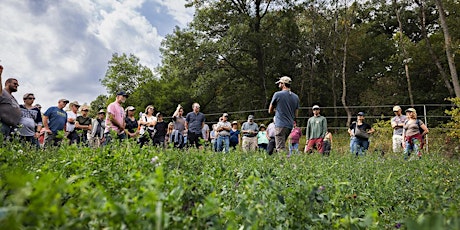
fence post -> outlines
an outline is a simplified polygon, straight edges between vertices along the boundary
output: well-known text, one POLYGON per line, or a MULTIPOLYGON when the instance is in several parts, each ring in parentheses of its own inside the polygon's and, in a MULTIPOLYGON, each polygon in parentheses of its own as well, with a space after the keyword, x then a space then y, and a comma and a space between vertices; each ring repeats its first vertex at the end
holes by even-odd
MULTIPOLYGON (((424 121, 427 128, 428 128, 427 119, 427 115, 426 106, 425 104, 423 105, 424 111, 424 120, 426 121, 424 121)), ((428 135, 427 133, 425 138, 426 140, 426 144, 425 146, 427 154, 429 150, 428 135)))

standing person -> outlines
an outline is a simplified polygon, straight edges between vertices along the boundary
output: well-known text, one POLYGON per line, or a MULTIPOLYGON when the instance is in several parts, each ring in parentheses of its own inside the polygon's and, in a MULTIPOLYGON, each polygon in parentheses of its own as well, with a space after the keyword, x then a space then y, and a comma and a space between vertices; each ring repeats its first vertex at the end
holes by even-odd
POLYGON ((230 136, 231 124, 228 120, 228 114, 224 113, 222 117, 222 121, 219 121, 217 125, 217 129, 216 129, 218 133, 217 142, 217 152, 222 152, 223 149, 225 153, 229 153, 230 141, 230 136))
POLYGON ((201 131, 202 133, 202 137, 204 141, 205 145, 206 148, 209 144, 210 138, 210 130, 209 125, 205 123, 201 131))
POLYGON ((19 85, 17 79, 10 78, 5 81, 5 87, 2 89, 1 84, 2 79, 1 77, 3 70, 3 66, 0 65, 0 131, 4 139, 8 140, 14 128, 16 128, 19 123, 21 119, 21 110, 19 104, 12 94, 13 92, 17 92, 17 89, 19 85))
POLYGON ((91 132, 92 128, 92 120, 88 115, 89 110, 88 106, 84 105, 82 106, 81 107, 81 115, 76 117, 75 125, 75 129, 78 135, 77 143, 84 143, 84 145, 88 145, 88 132, 91 132))
POLYGON ((257 135, 258 143, 258 148, 262 150, 267 151, 267 149, 269 141, 267 137, 267 134, 266 129, 264 124, 261 124, 259 128, 259 131, 257 135))
POLYGON ((44 131, 46 132, 45 139, 45 145, 47 146, 51 144, 54 146, 59 146, 61 141, 62 141, 62 137, 58 136, 58 131, 66 131, 65 127, 67 122, 67 113, 63 109, 70 101, 66 99, 60 99, 57 106, 55 106, 48 108, 43 117, 43 121, 44 131))
POLYGON ((294 121, 298 114, 299 105, 300 103, 299 98, 296 94, 291 91, 291 83, 292 81, 290 77, 282 76, 276 83, 281 90, 274 93, 269 108, 268 112, 271 114, 275 112, 275 119, 276 117, 275 125, 276 135, 275 133, 276 150, 279 152, 286 151, 286 140, 292 130, 294 121))
POLYGON ((353 133, 355 138, 354 141, 352 148, 352 153, 356 155, 356 156, 360 155, 364 155, 365 151, 367 151, 369 147, 369 138, 370 134, 374 133, 375 131, 370 125, 364 122, 364 112, 359 112, 357 115, 357 121, 352 123, 348 129, 348 133, 353 133))
POLYGON ((165 139, 167 132, 167 124, 163 119, 163 114, 160 112, 159 111, 156 115, 157 119, 157 122, 155 126, 155 130, 156 130, 155 134, 153 138, 153 143, 156 147, 157 146, 164 148, 165 146, 165 139))
POLYGON ((67 116, 66 133, 67 137, 69 140, 69 144, 77 143, 78 135, 75 129, 75 123, 77 116, 77 112, 80 106, 78 102, 76 101, 74 101, 69 104, 69 111, 67 111, 67 116))
POLYGON ((169 147, 171 142, 171 136, 174 130, 174 124, 175 123, 172 122, 168 123, 166 136, 165 139, 165 143, 166 147, 169 147))
POLYGON ((238 146, 240 139, 240 130, 238 130, 238 123, 237 121, 233 121, 232 123, 232 127, 230 131, 230 147, 234 150, 236 150, 237 145, 238 146))
POLYGON ((299 149, 299 145, 300 139, 302 135, 301 129, 298 127, 297 126, 295 121, 294 120, 294 125, 292 130, 289 136, 289 155, 292 155, 293 151, 294 153, 298 153, 299 152, 298 147, 299 149))
POLYGON ((126 111, 125 126, 125 132, 128 138, 135 138, 137 137, 139 133, 138 128, 138 122, 134 116, 136 108, 132 106, 128 106, 125 110, 126 111))
POLYGON ((258 145, 257 134, 259 130, 258 124, 254 122, 254 116, 249 114, 247 122, 242 123, 241 132, 243 133, 242 144, 242 148, 244 152, 253 151, 257 149, 258 145))
POLYGON ((323 140, 323 146, 324 152, 323 154, 327 156, 329 156, 331 151, 332 145, 332 134, 328 131, 327 131, 325 136, 323 140))
POLYGON ((269 155, 272 155, 275 149, 276 149, 275 134, 276 133, 275 122, 276 118, 274 116, 273 118, 273 122, 270 123, 267 128, 267 137, 269 141, 269 143, 267 147, 267 151, 269 155))
POLYGON ((153 142, 153 138, 155 134, 155 126, 157 122, 157 118, 156 118, 154 113, 155 109, 152 105, 148 105, 145 110, 145 113, 143 113, 139 120, 139 125, 141 126, 140 133, 140 138, 139 140, 141 149, 145 144, 147 144, 152 140, 153 142))
POLYGON ((314 146, 318 149, 319 153, 323 154, 324 151, 323 146, 323 138, 324 138, 327 131, 327 121, 325 117, 320 115, 320 108, 317 104, 312 107, 313 112, 313 116, 309 118, 307 125, 306 135, 306 139, 307 139, 305 148, 304 152, 307 153, 311 153, 314 146))
POLYGON ((217 141, 218 135, 217 128, 217 124, 213 124, 212 127, 212 131, 210 133, 211 143, 212 151, 217 152, 217 141))
POLYGON ((406 111, 407 120, 404 125, 403 130, 403 137, 406 142, 403 142, 404 152, 404 159, 407 160, 410 156, 412 151, 417 154, 418 157, 421 158, 422 154, 421 154, 423 138, 429 131, 427 127, 424 122, 417 118, 417 114, 415 108, 408 108, 406 111))
POLYGON ((186 120, 183 116, 183 112, 184 112, 183 108, 179 103, 172 117, 174 125, 174 129, 172 133, 170 141, 174 143, 174 147, 179 148, 183 148, 185 144, 184 136, 186 131, 185 128, 185 124, 186 120))
POLYGON ((394 106, 393 109, 393 113, 394 111, 395 115, 391 120, 391 125, 393 129, 392 144, 392 149, 394 153, 395 153, 401 150, 404 142, 403 135, 403 128, 405 123, 407 119, 405 115, 402 115, 402 110, 400 106, 394 106))
POLYGON ((42 127, 42 118, 40 110, 32 105, 35 99, 34 94, 30 93, 26 93, 23 97, 24 104, 20 106, 22 115, 20 121, 21 127, 18 129, 21 140, 30 143, 32 146, 39 147, 38 139, 40 136, 40 131, 42 127))
POLYGON ((99 110, 96 118, 92 120, 92 125, 91 138, 90 142, 92 147, 98 147, 104 143, 105 141, 104 137, 105 123, 105 119, 106 115, 105 110, 101 109, 102 110, 99 110))
POLYGON ((188 131, 187 136, 187 141, 189 146, 195 145, 196 147, 197 148, 202 149, 201 142, 200 144, 201 135, 202 137, 201 131, 204 125, 205 120, 205 116, 204 114, 200 112, 200 105, 197 103, 193 103, 192 107, 193 111, 188 113, 186 117, 186 120, 185 127, 188 131))
POLYGON ((106 126, 104 132, 105 142, 104 144, 106 145, 112 141, 112 138, 110 132, 115 132, 118 140, 122 140, 126 138, 126 135, 124 131, 125 127, 125 112, 121 104, 125 103, 128 96, 125 92, 121 91, 117 93, 115 101, 109 104, 107 108, 107 114, 105 122, 106 126))

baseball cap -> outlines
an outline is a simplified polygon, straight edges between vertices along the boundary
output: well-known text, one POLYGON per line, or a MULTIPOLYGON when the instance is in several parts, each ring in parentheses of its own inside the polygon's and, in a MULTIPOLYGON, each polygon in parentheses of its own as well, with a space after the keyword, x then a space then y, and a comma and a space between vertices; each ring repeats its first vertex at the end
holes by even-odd
POLYGON ((128 106, 126 109, 126 111, 131 111, 135 110, 135 107, 131 106, 128 106))
POLYGON ((358 114, 356 115, 360 116, 364 116, 365 115, 364 112, 358 112, 358 114))
POLYGON ((407 108, 405 112, 412 112, 416 113, 416 110, 413 108, 408 108, 408 110, 407 108))
POLYGON ((319 109, 321 108, 317 105, 314 105, 312 108, 312 110, 319 109))
POLYGON ((228 117, 229 115, 227 113, 223 113, 222 117, 228 117))
POLYGON ((103 114, 101 113, 105 114, 105 110, 102 109, 98 111, 98 114, 103 114))
POLYGON ((280 78, 276 83, 277 84, 281 82, 282 83, 292 84, 291 83, 292 81, 290 77, 284 76, 280 78))
POLYGON ((119 96, 121 95, 122 96, 128 97, 128 95, 123 91, 118 92, 116 95, 119 96))
POLYGON ((232 124, 233 125, 234 124, 238 124, 238 122, 237 121, 233 121, 232 124))
POLYGON ((74 106, 80 107, 80 103, 79 105, 78 101, 74 101, 72 102, 71 102, 69 106, 76 105, 74 106))
POLYGON ((393 109, 394 112, 396 112, 400 110, 402 110, 400 106, 394 106, 393 109))
POLYGON ((30 95, 34 96, 34 94, 32 93, 26 93, 23 97, 23 99, 25 99, 29 97, 30 95))
POLYGON ((61 99, 57 102, 62 102, 69 103, 69 100, 67 99, 61 99))

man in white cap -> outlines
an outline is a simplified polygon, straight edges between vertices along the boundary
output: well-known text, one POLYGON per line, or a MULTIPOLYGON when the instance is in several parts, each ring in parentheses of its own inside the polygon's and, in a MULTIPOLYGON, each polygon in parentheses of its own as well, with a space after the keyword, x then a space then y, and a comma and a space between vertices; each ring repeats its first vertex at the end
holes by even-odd
POLYGON ((257 149, 258 145, 258 141, 257 136, 259 129, 258 124, 254 122, 254 116, 249 114, 247 122, 242 123, 241 131, 243 135, 242 140, 242 148, 244 152, 251 151, 249 150, 254 151, 257 149))
POLYGON ((276 83, 281 90, 274 93, 268 111, 270 114, 275 112, 275 127, 276 133, 275 135, 276 149, 278 152, 282 151, 286 151, 286 141, 293 127, 294 121, 298 114, 299 105, 300 103, 299 98, 296 94, 291 91, 291 85, 292 81, 290 77, 282 76, 276 83))
POLYGON ((69 109, 71 110, 67 111, 67 120, 66 129, 67 137, 69 140, 69 142, 70 144, 77 143, 78 135, 75 129, 76 125, 77 112, 80 107, 79 103, 76 101, 70 102, 69 107, 69 109))
POLYGON ((392 144, 392 148, 394 153, 402 151, 403 137, 403 127, 407 119, 405 115, 402 114, 402 110, 400 106, 393 106, 393 111, 395 115, 391 120, 391 125, 393 129, 392 144))
POLYGON ((323 141, 327 131, 327 121, 325 117, 320 115, 320 108, 317 104, 312 107, 313 112, 313 116, 309 118, 308 123, 307 121, 306 139, 306 143, 304 152, 307 153, 311 153, 314 146, 317 148, 319 153, 324 154, 323 141))
POLYGON ((230 116, 226 113, 224 113, 222 117, 222 121, 217 122, 217 130, 218 134, 217 143, 217 152, 222 152, 223 149, 225 153, 229 153, 230 140, 230 136, 231 124, 228 120, 228 116, 230 116))

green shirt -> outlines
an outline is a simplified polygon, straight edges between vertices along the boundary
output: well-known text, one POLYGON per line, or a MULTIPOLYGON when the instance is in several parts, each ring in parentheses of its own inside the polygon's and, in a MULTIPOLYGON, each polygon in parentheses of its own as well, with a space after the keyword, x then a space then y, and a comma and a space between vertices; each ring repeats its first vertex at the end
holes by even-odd
POLYGON ((316 117, 314 116, 310 118, 309 118, 307 126, 306 133, 307 140, 317 138, 324 138, 325 135, 327 131, 327 122, 326 118, 320 115, 321 116, 316 117))

